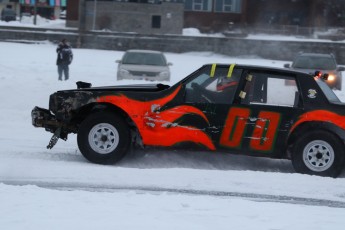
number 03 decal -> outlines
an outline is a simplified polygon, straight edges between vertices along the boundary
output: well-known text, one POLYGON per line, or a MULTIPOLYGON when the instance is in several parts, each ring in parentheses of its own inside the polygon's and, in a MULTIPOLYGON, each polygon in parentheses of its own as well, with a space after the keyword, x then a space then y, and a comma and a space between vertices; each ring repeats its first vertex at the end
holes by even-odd
POLYGON ((252 134, 249 138, 251 138, 250 143, 250 148, 254 150, 263 151, 269 151, 273 148, 275 141, 281 117, 280 113, 265 111, 261 111, 258 116, 258 118, 250 118, 251 109, 243 108, 237 108, 235 107, 230 109, 228 114, 222 134, 220 138, 220 145, 232 148, 241 148, 244 135, 246 130, 247 124, 252 122, 250 120, 254 119, 255 125, 252 134))

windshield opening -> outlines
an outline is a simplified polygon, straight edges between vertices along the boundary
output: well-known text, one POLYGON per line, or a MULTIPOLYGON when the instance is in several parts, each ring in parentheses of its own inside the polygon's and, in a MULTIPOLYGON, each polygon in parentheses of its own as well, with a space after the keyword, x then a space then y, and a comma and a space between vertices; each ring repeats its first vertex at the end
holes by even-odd
POLYGON ((156 53, 143 53, 129 52, 124 55, 122 62, 124 64, 143 65, 163 66, 166 66, 166 61, 163 55, 156 53))
POLYGON ((331 70, 336 69, 336 64, 332 58, 324 57, 317 57, 299 56, 295 61, 293 67, 295 68, 308 69, 327 70, 331 70))

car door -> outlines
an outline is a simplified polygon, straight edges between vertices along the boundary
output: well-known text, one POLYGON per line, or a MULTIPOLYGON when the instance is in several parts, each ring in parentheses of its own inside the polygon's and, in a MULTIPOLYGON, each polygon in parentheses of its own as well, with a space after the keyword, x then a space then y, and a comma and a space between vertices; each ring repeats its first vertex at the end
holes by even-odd
POLYGON ((212 139, 215 149, 220 150, 233 152, 237 150, 241 153, 256 155, 270 156, 273 157, 285 153, 286 141, 290 128, 302 110, 302 106, 295 76, 267 70, 244 69, 240 67, 234 67, 229 78, 232 66, 226 65, 209 66, 198 72, 195 77, 186 83, 185 88, 185 104, 196 107, 202 111, 207 118, 208 123, 198 123, 198 128, 202 130, 212 139), (222 84, 224 76, 232 86, 227 92, 222 84))
POLYGON ((284 72, 277 72, 262 69, 258 70, 252 69, 243 71, 243 86, 239 93, 239 97, 238 104, 234 104, 229 111, 222 135, 219 142, 221 146, 232 148, 239 148, 243 152, 254 155, 260 155, 274 157, 279 157, 285 153, 288 135, 291 127, 301 112, 303 107, 295 76, 284 72))
POLYGON ((196 127, 206 133, 213 143, 214 149, 225 149, 219 142, 229 110, 233 105, 235 99, 235 95, 239 93, 239 84, 243 69, 239 68, 234 65, 218 65, 215 64, 206 66, 198 71, 185 83, 184 88, 185 92, 184 99, 184 103, 189 106, 199 109, 205 116, 207 120, 194 117, 188 121, 194 127, 196 127))

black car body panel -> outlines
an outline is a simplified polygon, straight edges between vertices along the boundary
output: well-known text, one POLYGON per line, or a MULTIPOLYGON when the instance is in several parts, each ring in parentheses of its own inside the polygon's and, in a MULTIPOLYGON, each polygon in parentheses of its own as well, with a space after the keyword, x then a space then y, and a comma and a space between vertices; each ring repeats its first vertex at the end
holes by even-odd
POLYGON ((320 79, 315 80, 314 76, 284 69, 254 66, 239 65, 209 64, 202 67, 184 79, 170 87, 163 85, 144 85, 84 88, 84 89, 58 91, 50 96, 49 110, 35 108, 32 113, 34 127, 44 127, 49 131, 56 134, 58 129, 59 137, 65 139, 69 133, 77 133, 80 125, 87 116, 95 111, 106 111, 118 114, 126 119, 130 127, 138 136, 143 146, 194 148, 198 147, 213 151, 222 151, 275 158, 291 158, 290 148, 304 132, 314 129, 327 130, 335 134, 344 142, 345 132, 345 107, 328 87, 329 91, 322 89, 326 84, 320 79))

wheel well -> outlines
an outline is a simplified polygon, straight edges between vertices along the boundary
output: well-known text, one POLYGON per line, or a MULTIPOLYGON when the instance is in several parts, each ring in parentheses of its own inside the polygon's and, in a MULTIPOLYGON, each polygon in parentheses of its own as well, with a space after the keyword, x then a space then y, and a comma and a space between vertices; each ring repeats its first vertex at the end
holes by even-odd
POLYGON ((309 132, 313 132, 310 130, 322 130, 327 131, 334 134, 340 139, 344 146, 345 148, 345 131, 339 127, 331 123, 327 122, 305 122, 301 124, 293 131, 293 132, 289 134, 288 140, 286 144, 287 144, 287 150, 288 148, 287 155, 289 159, 290 157, 291 150, 293 146, 293 145, 297 140, 299 138, 305 133, 309 132))
POLYGON ((133 140, 134 138, 137 143, 138 139, 138 136, 141 139, 139 132, 135 123, 134 122, 126 112, 120 108, 112 104, 108 103, 92 103, 85 106, 84 106, 77 111, 72 121, 72 123, 74 123, 78 130, 79 125, 90 115, 94 113, 102 111, 106 112, 115 113, 123 118, 131 129, 131 135, 133 140))

